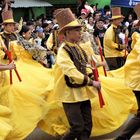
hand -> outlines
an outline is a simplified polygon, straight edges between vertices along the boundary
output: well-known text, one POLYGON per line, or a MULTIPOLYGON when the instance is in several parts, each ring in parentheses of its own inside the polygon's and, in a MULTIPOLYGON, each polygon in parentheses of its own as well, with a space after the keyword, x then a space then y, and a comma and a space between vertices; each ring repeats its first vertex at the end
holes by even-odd
POLYGON ((6 66, 8 70, 16 69, 16 64, 15 66, 14 61, 11 62, 11 63, 6 66))
POLYGON ((104 60, 102 63, 101 61, 101 66, 105 66, 104 67, 106 66, 106 62, 104 60))
POLYGON ((101 88, 101 86, 100 81, 93 81, 93 87, 97 88, 99 91, 101 88))

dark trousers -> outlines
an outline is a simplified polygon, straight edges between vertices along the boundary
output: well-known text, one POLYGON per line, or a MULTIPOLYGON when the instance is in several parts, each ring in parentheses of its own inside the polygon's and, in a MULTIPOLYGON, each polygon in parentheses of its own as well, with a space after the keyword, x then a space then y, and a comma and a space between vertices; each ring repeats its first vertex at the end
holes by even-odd
POLYGON ((125 62, 125 59, 122 57, 113 57, 109 58, 105 58, 109 68, 109 70, 114 70, 119 68, 123 66, 125 62))
POLYGON ((137 113, 130 121, 127 125, 125 129, 123 131, 120 136, 115 139, 118 140, 130 140, 130 139, 140 127, 140 91, 133 91, 135 94, 137 101, 138 105, 138 109, 137 113))
POLYGON ((92 120, 91 109, 91 105, 90 100, 86 100, 88 101, 84 101, 76 103, 63 103, 64 110, 67 117, 68 121, 70 125, 70 129, 69 132, 67 132, 61 140, 75 140, 76 137, 77 139, 78 140, 88 140, 90 136, 92 128, 92 120))

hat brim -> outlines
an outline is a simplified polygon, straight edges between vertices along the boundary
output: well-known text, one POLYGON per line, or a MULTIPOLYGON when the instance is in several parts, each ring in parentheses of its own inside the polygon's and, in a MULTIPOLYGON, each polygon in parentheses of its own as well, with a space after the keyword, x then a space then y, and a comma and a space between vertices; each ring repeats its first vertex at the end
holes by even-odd
POLYGON ((65 26, 61 28, 60 28, 58 33, 60 34, 64 34, 65 31, 71 29, 84 27, 79 23, 78 22, 76 19, 75 21, 73 21, 65 26))
POLYGON ((126 18, 122 15, 118 15, 120 16, 112 16, 111 20, 119 19, 123 19, 126 18))
POLYGON ((75 26, 71 26, 65 27, 60 29, 58 33, 60 34, 64 34, 66 30, 75 29, 76 28, 80 28, 84 26, 81 25, 77 26, 79 25, 75 26))
POLYGON ((1 23, 1 25, 8 24, 16 24, 18 22, 5 22, 1 23))
POLYGON ((16 24, 16 23, 13 19, 9 19, 4 21, 3 21, 2 25, 7 24, 16 24))

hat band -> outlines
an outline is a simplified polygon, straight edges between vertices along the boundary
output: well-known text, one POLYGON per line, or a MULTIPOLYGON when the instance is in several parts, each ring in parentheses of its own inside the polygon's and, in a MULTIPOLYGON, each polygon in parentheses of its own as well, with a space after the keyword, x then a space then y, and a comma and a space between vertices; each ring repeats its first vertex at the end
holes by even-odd
POLYGON ((4 20, 3 23, 15 23, 13 19, 6 19, 8 20, 4 20))
POLYGON ((68 26, 72 27, 76 26, 80 26, 80 25, 77 20, 75 20, 71 22, 64 26, 65 27, 70 27, 68 26))
POLYGON ((112 16, 112 19, 123 18, 123 16, 121 15, 117 15, 119 16, 112 16))

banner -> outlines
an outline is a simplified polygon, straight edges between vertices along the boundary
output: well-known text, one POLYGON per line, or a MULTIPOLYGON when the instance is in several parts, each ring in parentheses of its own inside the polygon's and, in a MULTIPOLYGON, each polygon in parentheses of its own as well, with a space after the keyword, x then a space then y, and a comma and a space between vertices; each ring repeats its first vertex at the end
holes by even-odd
POLYGON ((110 5, 110 1, 112 0, 87 0, 87 2, 91 5, 92 4, 96 5, 97 3, 97 8, 100 8, 98 9, 103 8, 105 7, 103 6, 110 5))
POLYGON ((111 5, 113 6, 126 7, 133 7, 138 3, 140 3, 140 0, 111 0, 111 5))

